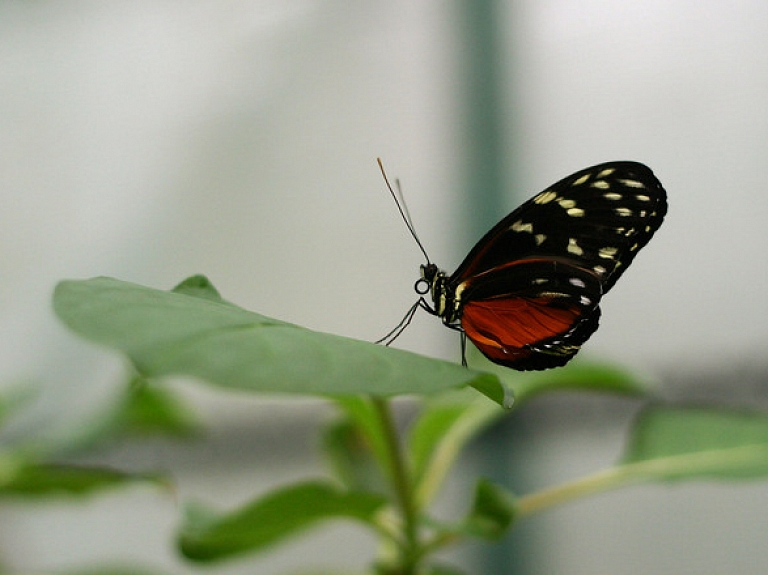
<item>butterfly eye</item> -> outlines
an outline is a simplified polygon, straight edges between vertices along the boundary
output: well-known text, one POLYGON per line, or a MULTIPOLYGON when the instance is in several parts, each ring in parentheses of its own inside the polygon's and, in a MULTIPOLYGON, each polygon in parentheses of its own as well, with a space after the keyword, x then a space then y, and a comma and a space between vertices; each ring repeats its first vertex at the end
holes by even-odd
POLYGON ((421 278, 415 282, 414 289, 418 295, 424 295, 428 293, 430 289, 430 283, 426 278, 421 278))

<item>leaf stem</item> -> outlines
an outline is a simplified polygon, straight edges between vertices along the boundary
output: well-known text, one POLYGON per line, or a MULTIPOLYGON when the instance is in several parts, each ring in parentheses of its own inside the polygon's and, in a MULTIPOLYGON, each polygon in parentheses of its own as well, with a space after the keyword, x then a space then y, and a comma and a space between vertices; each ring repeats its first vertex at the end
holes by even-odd
POLYGON ((631 462, 598 472, 578 480, 521 497, 517 501, 517 518, 525 517, 548 507, 564 503, 577 498, 633 484, 663 479, 688 478, 699 476, 712 477, 728 471, 731 465, 746 465, 755 459, 755 446, 765 459, 765 446, 746 445, 734 448, 715 449, 709 451, 677 454, 631 462))
POLYGON ((631 473, 627 473, 627 469, 623 467, 618 467, 599 472, 584 478, 525 496, 519 498, 517 502, 517 510, 515 518, 519 519, 529 516, 546 508, 568 502, 568 501, 596 493, 616 488, 627 483, 631 473))
POLYGON ((402 516, 404 541, 401 551, 401 575, 413 575, 420 554, 419 547, 417 521, 417 513, 410 471, 407 466, 390 407, 389 401, 383 398, 373 397, 372 402, 379 416, 389 458, 389 467, 394 490, 402 516))

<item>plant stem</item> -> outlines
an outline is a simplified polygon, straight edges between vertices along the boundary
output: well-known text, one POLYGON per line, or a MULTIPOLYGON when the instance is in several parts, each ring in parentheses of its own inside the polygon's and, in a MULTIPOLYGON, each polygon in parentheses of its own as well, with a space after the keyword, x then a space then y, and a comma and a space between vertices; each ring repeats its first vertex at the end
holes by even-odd
POLYGON ((389 469, 394 490, 402 516, 403 524, 403 546, 401 550, 401 558, 400 575, 413 575, 420 555, 417 522, 417 512, 410 473, 400 443, 397 430, 388 400, 375 397, 371 399, 379 417, 389 456, 389 469))
POLYGON ((636 468, 641 466, 636 464, 622 466, 605 470, 577 480, 522 497, 518 500, 516 518, 520 519, 552 506, 558 505, 585 496, 614 489, 628 484, 641 481, 641 477, 636 474, 636 468))
POLYGON ((575 481, 519 498, 517 502, 517 518, 525 517, 543 509, 594 493, 602 492, 632 484, 669 478, 693 477, 702 474, 706 476, 719 466, 725 465, 723 457, 733 462, 740 463, 749 462, 754 456, 754 446, 747 445, 738 448, 718 449, 708 451, 677 454, 628 463, 593 474, 575 481))

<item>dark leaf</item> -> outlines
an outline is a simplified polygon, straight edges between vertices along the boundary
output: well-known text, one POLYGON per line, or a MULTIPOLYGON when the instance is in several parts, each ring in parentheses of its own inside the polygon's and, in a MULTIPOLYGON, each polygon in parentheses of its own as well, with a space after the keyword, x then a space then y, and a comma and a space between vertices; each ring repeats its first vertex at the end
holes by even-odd
POLYGON ((69 495, 74 496, 86 495, 105 489, 121 486, 139 481, 152 481, 158 483, 164 483, 160 477, 143 475, 131 474, 101 467, 91 467, 67 465, 63 464, 28 463, 19 467, 8 480, 0 484, 0 496, 23 496, 28 497, 69 495))
POLYGON ((219 515, 197 507, 190 509, 179 537, 180 549, 185 556, 196 561, 213 561, 248 552, 262 551, 270 546, 299 533, 318 521, 336 518, 350 518, 372 524, 376 513, 388 500, 372 493, 344 491, 329 483, 321 481, 314 481, 278 489, 231 513, 219 515))
POLYGON ((480 480, 477 485, 472 509, 465 523, 464 530, 468 533, 485 539, 496 540, 505 534, 512 523, 516 511, 515 498, 501 487, 486 480, 480 480))

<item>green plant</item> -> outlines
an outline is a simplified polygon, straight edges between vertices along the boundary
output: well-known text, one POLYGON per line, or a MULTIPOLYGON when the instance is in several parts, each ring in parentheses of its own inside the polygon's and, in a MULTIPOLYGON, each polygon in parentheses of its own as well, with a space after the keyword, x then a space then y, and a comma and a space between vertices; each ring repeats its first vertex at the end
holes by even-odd
MULTIPOLYGON (((178 536, 179 550, 191 560, 210 563, 240 554, 260 552, 322 520, 343 517, 360 522, 380 537, 380 552, 370 570, 377 575, 448 575, 459 571, 433 562, 435 552, 470 538, 497 539, 519 521, 546 508, 589 494, 641 482, 709 478, 730 479, 762 477, 768 474, 768 418, 761 414, 702 408, 676 407, 650 402, 634 424, 626 453, 616 466, 562 486, 520 496, 482 478, 477 482, 469 513, 452 521, 439 521, 430 516, 430 506, 459 454, 483 430, 536 395, 563 389, 646 395, 645 385, 635 375, 614 367, 577 361, 562 370, 521 375, 471 357, 470 365, 483 365, 480 371, 394 349, 311 331, 247 311, 223 300, 206 278, 194 275, 168 293, 108 278, 60 282, 53 301, 57 315, 76 333, 127 354, 141 381, 172 375, 190 375, 218 387, 260 393, 291 393, 321 396, 338 405, 340 416, 324 433, 324 445, 333 467, 330 476, 279 488, 234 511, 219 512, 197 505, 188 505, 178 536), (405 394, 420 396, 420 408, 404 432, 395 425, 390 399, 405 394)), ((27 481, 10 463, 0 459, 0 491, 27 481)))

